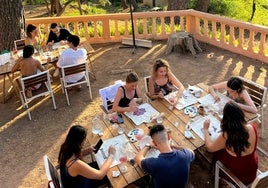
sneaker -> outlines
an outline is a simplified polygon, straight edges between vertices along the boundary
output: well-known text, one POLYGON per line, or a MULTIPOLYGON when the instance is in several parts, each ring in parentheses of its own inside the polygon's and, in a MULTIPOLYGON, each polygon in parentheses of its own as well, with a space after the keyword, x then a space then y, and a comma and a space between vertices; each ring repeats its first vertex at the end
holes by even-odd
POLYGON ((59 68, 55 69, 55 71, 53 75, 53 77, 58 77, 59 75, 59 68))
POLYGON ((25 94, 27 98, 31 98, 32 96, 32 90, 30 89, 26 89, 25 92, 25 94))

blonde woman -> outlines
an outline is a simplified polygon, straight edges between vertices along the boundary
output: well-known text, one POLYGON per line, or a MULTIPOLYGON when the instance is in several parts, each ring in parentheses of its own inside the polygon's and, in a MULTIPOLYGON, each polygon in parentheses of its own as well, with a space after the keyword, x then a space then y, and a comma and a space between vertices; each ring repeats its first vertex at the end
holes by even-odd
POLYGON ((149 80, 149 95, 151 99, 164 98, 164 96, 177 89, 178 89, 178 98, 180 98, 181 97, 184 90, 184 86, 182 84, 174 75, 171 71, 170 68, 169 64, 166 60, 162 59, 157 59, 153 67, 152 74, 149 80))

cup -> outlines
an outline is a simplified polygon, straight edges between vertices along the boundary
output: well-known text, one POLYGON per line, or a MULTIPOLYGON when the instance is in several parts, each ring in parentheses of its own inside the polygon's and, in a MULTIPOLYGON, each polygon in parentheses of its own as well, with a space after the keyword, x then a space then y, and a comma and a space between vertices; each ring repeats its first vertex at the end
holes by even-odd
POLYGON ((117 130, 118 134, 123 134, 125 130, 125 127, 121 125, 122 126, 119 126, 117 130))
POLYGON ((199 98, 201 95, 201 91, 199 90, 194 92, 194 96, 199 98))
POLYGON ((164 119, 160 116, 158 117, 157 117, 156 121, 158 124, 162 124, 163 120, 164 119))

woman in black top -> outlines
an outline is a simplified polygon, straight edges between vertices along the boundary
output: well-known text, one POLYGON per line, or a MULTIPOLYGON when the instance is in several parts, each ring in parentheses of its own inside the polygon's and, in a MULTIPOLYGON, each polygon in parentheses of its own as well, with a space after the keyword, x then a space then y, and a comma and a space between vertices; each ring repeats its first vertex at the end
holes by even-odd
POLYGON ((113 105, 113 111, 120 112, 134 112, 138 109, 137 107, 137 103, 141 103, 142 102, 141 97, 141 93, 138 87, 138 81, 139 79, 136 73, 131 73, 127 76, 126 80, 126 84, 123 86, 119 87, 115 96, 114 102, 113 105))
POLYGON ((109 168, 113 161, 114 156, 115 152, 115 148, 111 145, 108 151, 109 155, 105 162, 103 164, 99 170, 97 165, 89 165, 83 161, 82 156, 92 152, 94 150, 93 146, 82 152, 82 148, 86 140, 87 132, 84 127, 77 125, 71 127, 65 140, 61 147, 58 159, 60 166, 60 170, 61 178, 64 188, 89 188, 98 187, 98 186, 108 182, 107 178, 103 179, 106 175, 109 168))

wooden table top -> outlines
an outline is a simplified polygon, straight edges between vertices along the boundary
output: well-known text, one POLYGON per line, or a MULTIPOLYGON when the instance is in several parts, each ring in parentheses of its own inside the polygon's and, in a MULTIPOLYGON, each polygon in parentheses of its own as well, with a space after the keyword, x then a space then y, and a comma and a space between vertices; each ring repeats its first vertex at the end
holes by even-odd
MULTIPOLYGON (((171 130, 170 134, 172 142, 175 146, 182 146, 194 150, 198 149, 205 144, 204 142, 195 132, 191 131, 195 138, 187 139, 184 135, 186 125, 191 119, 189 116, 184 114, 183 110, 179 110, 175 108, 169 109, 170 105, 165 99, 159 100, 150 101, 149 104, 153 107, 159 112, 163 112, 165 115, 163 119, 163 124, 167 129, 171 130)), ((124 187, 132 183, 141 178, 145 175, 142 170, 137 164, 131 165, 130 162, 127 162, 128 171, 126 173, 122 173, 116 178, 112 177, 112 172, 120 170, 118 165, 110 168, 107 175, 110 182, 113 187, 118 188, 124 187)), ((135 125, 127 116, 123 115, 125 130, 124 134, 127 136, 128 132, 135 128, 140 128, 144 130, 144 133, 148 135, 149 129, 148 127, 157 123, 154 121, 150 123, 144 123, 138 126, 135 125)), ((103 127, 103 134, 101 137, 104 142, 108 139, 119 135, 116 129, 113 128, 111 123, 106 119, 101 118, 101 122, 103 127)), ((91 144, 96 143, 101 136, 95 135, 90 131, 88 133, 88 139, 91 144)), ((207 95, 207 85, 203 83, 196 85, 204 90, 201 96, 207 95)), ((133 142, 135 143, 131 143, 132 147, 137 151, 139 150, 138 146, 138 142, 133 142)), ((256 118, 256 114, 252 114, 248 113, 248 117, 255 116, 256 118)), ((91 122, 89 122, 88 127, 91 131, 91 122)))

